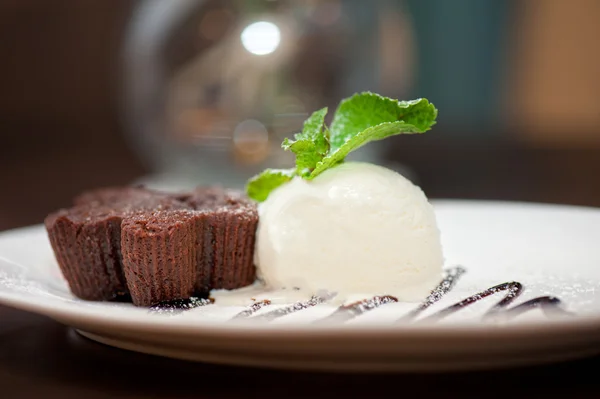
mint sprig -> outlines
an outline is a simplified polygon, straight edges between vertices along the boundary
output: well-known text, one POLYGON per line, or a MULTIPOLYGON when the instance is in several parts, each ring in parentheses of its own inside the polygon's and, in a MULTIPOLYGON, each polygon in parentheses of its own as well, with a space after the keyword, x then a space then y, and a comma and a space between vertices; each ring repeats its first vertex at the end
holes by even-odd
POLYGON ((247 194, 256 201, 264 201, 272 190, 298 176, 310 180, 326 170, 344 161, 349 153, 372 141, 382 140, 393 135, 421 133, 428 131, 435 124, 437 109, 426 99, 418 99, 410 101, 400 101, 388 98, 369 92, 362 92, 343 100, 338 107, 329 128, 325 125, 324 120, 327 113, 327 108, 316 111, 305 121, 302 132, 295 135, 293 140, 285 139, 281 147, 296 154, 296 169, 268 169, 248 181, 247 194))
POLYGON ((283 184, 291 180, 296 174, 296 169, 267 169, 250 180, 247 186, 247 193, 250 198, 260 202, 265 201, 271 191, 283 184))
POLYGON ((327 112, 327 107, 313 113, 304 123, 302 132, 295 135, 294 140, 285 139, 282 146, 285 150, 289 150, 296 154, 296 170, 299 176, 308 176, 315 169, 317 165, 327 154, 329 150, 328 135, 328 131, 324 131, 324 119, 327 112))

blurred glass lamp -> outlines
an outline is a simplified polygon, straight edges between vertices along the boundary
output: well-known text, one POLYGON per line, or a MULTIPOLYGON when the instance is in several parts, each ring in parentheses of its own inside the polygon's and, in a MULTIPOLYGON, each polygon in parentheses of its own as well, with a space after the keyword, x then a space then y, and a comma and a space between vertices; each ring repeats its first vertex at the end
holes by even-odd
MULTIPOLYGON (((358 91, 369 90, 402 99, 408 91, 413 63, 411 24, 400 1, 325 0, 313 1, 256 0, 252 1, 218 0, 146 0, 139 3, 130 22, 124 49, 124 64, 122 110, 128 138, 140 156, 155 173, 141 182, 162 189, 180 189, 200 184, 219 184, 241 188, 249 177, 267 167, 291 167, 294 157, 279 149, 282 140, 301 129, 302 123, 309 113, 323 106, 330 107, 330 117, 340 99, 358 91)), ((358 152, 355 159, 379 162, 379 146, 371 145, 358 152)))

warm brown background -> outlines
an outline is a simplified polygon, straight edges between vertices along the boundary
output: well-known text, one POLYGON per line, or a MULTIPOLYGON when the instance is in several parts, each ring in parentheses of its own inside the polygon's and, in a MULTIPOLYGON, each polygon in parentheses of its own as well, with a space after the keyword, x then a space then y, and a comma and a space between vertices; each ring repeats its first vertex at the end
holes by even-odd
POLYGON ((566 2, 561 0, 542 0, 538 1, 520 1, 514 20, 509 29, 514 35, 509 59, 513 69, 507 90, 506 107, 519 125, 531 127, 527 138, 546 145, 567 146, 600 145, 600 48, 598 41, 600 34, 600 2, 596 0, 574 0, 566 2))
MULTIPOLYGON (((67 203, 72 195, 83 189, 102 185, 126 183, 147 172, 125 140, 118 114, 119 82, 118 64, 121 39, 135 0, 2 0, 0 9, 0 230, 41 222, 48 212, 67 203)), ((552 202, 600 206, 600 188, 596 176, 600 169, 600 74, 600 50, 596 42, 600 34, 600 2, 593 0, 544 0, 533 2, 520 2, 507 30, 510 36, 506 115, 514 120, 514 127, 493 139, 458 139, 469 136, 438 130, 425 137, 407 137, 389 149, 388 158, 406 163, 417 171, 418 182, 431 197, 488 198, 552 202)))
POLYGON ((99 185, 126 183, 144 171, 127 146, 121 134, 117 111, 118 85, 118 53, 123 29, 133 2, 126 0, 99 1, 95 0, 3 0, 0 6, 0 230, 27 224, 39 223, 48 211, 64 204, 73 194, 82 189, 99 185))

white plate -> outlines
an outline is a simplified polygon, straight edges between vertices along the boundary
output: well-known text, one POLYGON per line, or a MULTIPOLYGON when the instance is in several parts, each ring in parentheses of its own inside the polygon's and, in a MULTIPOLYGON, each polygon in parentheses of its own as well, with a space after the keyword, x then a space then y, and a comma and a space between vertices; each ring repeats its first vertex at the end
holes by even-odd
MULTIPOLYGON (((250 318, 234 321, 229 319, 245 308, 215 304, 171 315, 158 314, 126 304, 87 302, 72 298, 55 262, 43 225, 0 233, 0 303, 46 315, 75 328, 91 339, 126 349, 189 360, 245 365, 320 370, 395 371, 436 371, 495 367, 556 361, 600 353, 600 209, 517 203, 470 201, 434 201, 448 267, 459 264, 467 269, 452 291, 417 317, 417 321, 477 292, 500 283, 518 280, 526 289, 509 307, 513 307, 534 297, 552 295, 559 297, 568 315, 545 314, 536 308, 508 321, 482 321, 482 315, 506 294, 499 293, 476 303, 436 323, 400 323, 394 322, 418 304, 392 303, 370 311, 345 323, 317 324, 311 322, 333 313, 335 306, 324 303, 268 322, 250 318)), ((253 316, 273 310, 277 306, 271 304, 253 316)))

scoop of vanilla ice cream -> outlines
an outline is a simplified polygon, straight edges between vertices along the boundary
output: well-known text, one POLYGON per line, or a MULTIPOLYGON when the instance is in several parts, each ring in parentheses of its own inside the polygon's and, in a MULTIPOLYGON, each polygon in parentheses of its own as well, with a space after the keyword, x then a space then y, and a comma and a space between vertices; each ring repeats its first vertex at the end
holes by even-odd
POLYGON ((422 300, 441 279, 443 259, 440 237, 433 209, 421 189, 399 174, 383 167, 364 163, 345 163, 326 171, 311 181, 296 178, 273 191, 265 202, 259 205, 259 220, 255 258, 259 275, 269 287, 291 289, 295 287, 315 293, 324 290, 337 293, 337 298, 345 298, 357 295, 393 295, 404 301, 422 300))

